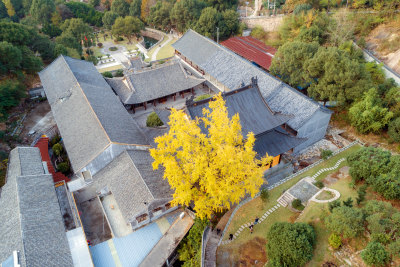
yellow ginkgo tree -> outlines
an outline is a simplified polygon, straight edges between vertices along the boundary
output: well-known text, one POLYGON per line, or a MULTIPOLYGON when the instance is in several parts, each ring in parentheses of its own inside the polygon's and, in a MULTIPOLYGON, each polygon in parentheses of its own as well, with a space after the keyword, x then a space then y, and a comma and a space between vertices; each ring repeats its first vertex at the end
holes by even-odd
POLYGON ((209 103, 209 109, 203 109, 203 117, 192 120, 181 110, 172 109, 169 123, 170 129, 168 133, 155 139, 156 148, 150 150, 151 155, 154 159, 153 168, 158 169, 161 164, 164 168, 164 179, 167 179, 174 192, 172 205, 193 205, 197 215, 201 218, 210 218, 212 214, 239 202, 247 194, 253 196, 258 192, 263 182, 263 166, 272 161, 272 157, 266 155, 260 159, 256 159, 256 153, 253 149, 255 138, 253 133, 249 133, 247 137, 243 137, 240 123, 239 114, 234 115, 230 120, 222 95, 218 94, 209 103))

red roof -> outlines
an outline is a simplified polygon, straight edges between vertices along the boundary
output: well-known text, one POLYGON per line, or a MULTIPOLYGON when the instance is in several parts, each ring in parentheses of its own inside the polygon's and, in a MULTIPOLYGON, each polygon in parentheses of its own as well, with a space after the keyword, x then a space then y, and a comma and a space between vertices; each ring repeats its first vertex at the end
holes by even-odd
POLYGON ((262 42, 250 36, 245 37, 232 37, 225 41, 221 42, 222 45, 228 48, 237 54, 245 58, 250 61, 255 63, 268 71, 273 57, 277 50, 274 48, 266 45, 262 42))
POLYGON ((41 137, 35 146, 39 148, 42 159, 42 160, 46 162, 50 174, 52 174, 54 183, 57 183, 62 181, 67 182, 71 181, 70 180, 70 179, 60 172, 56 172, 51 162, 48 152, 48 146, 49 138, 47 137, 41 137))

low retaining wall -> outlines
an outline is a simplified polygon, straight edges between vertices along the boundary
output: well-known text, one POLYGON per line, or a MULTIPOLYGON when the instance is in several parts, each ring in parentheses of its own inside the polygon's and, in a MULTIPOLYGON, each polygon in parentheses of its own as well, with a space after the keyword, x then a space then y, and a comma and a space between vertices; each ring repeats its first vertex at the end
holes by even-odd
POLYGON ((204 267, 205 265, 205 253, 207 242, 209 238, 209 234, 211 229, 208 225, 203 232, 202 236, 201 247, 201 267, 204 267))
POLYGON ((160 31, 150 28, 145 28, 145 30, 140 32, 141 36, 143 36, 151 38, 158 40, 159 41, 147 49, 145 48, 144 39, 138 43, 143 47, 143 49, 147 52, 154 47, 160 44, 164 39, 164 34, 160 31))

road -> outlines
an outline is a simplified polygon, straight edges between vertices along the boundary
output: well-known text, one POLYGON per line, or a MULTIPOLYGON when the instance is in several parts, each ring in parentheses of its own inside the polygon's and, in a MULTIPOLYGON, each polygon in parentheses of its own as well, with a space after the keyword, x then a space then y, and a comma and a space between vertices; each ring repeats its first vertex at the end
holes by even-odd
POLYGON ((162 44, 158 46, 152 55, 151 61, 156 61, 157 55, 160 49, 166 45, 172 40, 172 36, 170 34, 166 35, 168 36, 168 40, 162 44))

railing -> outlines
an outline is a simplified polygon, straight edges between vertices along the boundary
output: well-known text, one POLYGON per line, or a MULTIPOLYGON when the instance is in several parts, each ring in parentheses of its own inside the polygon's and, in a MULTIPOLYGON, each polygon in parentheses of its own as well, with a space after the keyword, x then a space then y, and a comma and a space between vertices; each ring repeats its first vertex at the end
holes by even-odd
POLYGON ((205 254, 207 242, 208 241, 211 228, 208 225, 204 230, 202 235, 201 248, 201 267, 204 267, 205 265, 205 254))
POLYGON ((50 139, 51 139, 58 133, 58 129, 57 125, 55 125, 53 126, 44 132, 40 132, 36 134, 36 136, 30 146, 32 147, 36 145, 36 144, 43 135, 45 135, 50 139))
MULTIPOLYGON (((282 184, 287 182, 292 179, 302 174, 312 168, 320 164, 326 160, 321 159, 320 160, 295 173, 278 182, 267 187, 268 190, 271 190, 276 187, 282 184)), ((260 192, 253 197, 254 198, 250 197, 245 199, 238 204, 233 211, 222 233, 221 237, 219 241, 218 245, 219 247, 225 234, 228 228, 238 209, 250 201, 260 196, 260 192)), ((361 144, 364 145, 358 140, 356 140, 348 145, 336 151, 331 155, 334 156, 353 146, 357 144, 361 144)))

